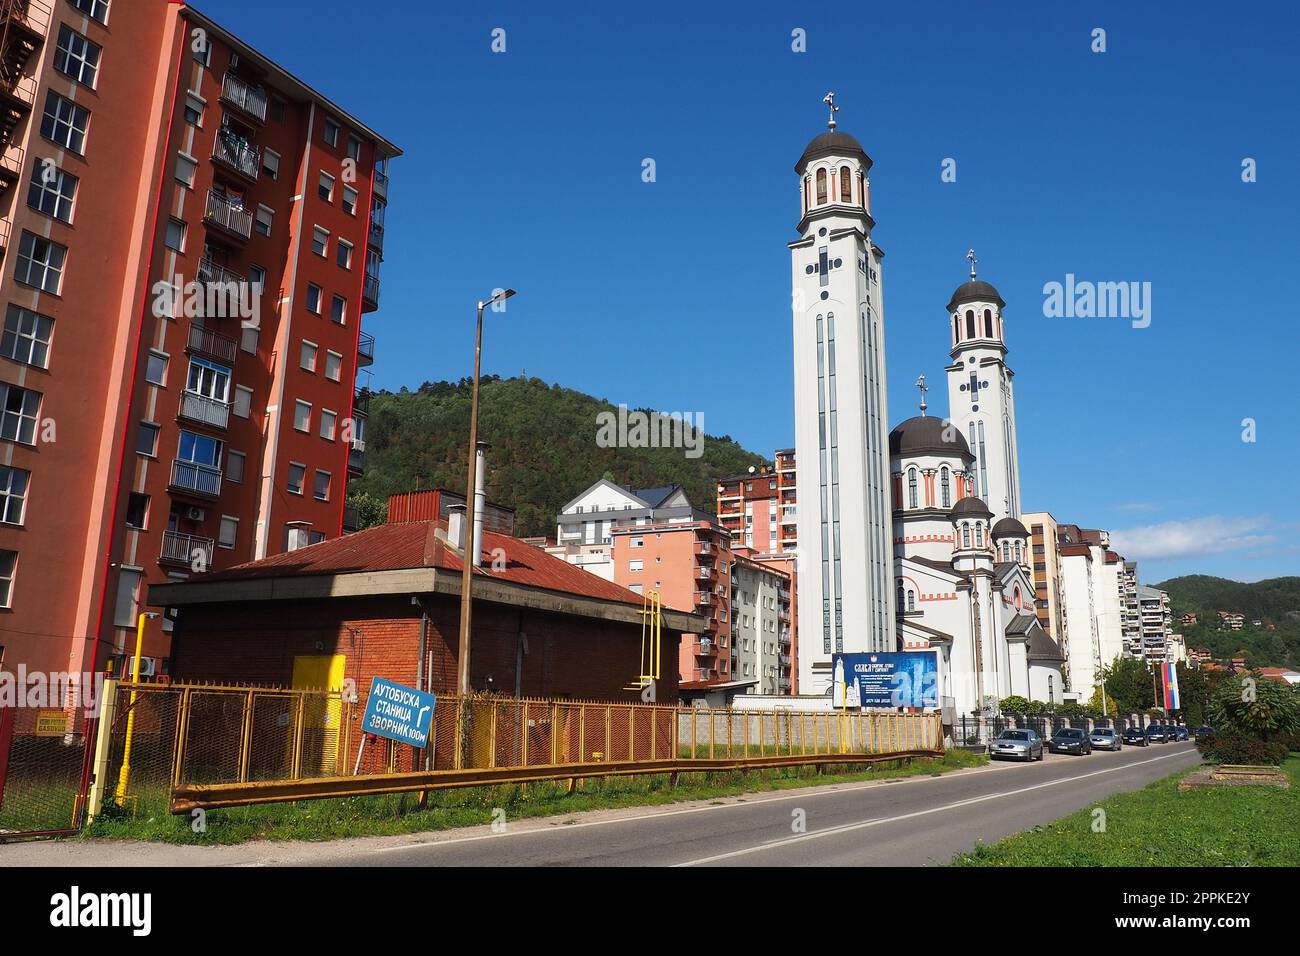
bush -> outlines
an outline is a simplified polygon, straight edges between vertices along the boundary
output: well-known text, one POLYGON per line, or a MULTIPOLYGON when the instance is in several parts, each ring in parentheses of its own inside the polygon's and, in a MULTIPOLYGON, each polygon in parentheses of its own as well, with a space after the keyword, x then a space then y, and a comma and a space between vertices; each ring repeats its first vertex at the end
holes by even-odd
POLYGON ((1286 758, 1291 748, 1287 742, 1280 739, 1266 740, 1243 734, 1231 732, 1197 739, 1197 746, 1204 758, 1209 761, 1224 764, 1276 765, 1286 758))

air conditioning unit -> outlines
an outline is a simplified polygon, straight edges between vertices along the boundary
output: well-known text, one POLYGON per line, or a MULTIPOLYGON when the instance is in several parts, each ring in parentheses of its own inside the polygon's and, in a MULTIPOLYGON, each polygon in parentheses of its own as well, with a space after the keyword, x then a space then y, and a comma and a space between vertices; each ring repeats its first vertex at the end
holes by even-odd
POLYGON ((364 453, 366 449, 366 444, 365 439, 353 437, 352 442, 352 447, 355 451, 364 453))
MULTIPOLYGON (((140 661, 140 677, 151 677, 155 676, 157 668, 157 659, 150 657, 142 657, 140 661)), ((128 675, 133 672, 134 664, 133 659, 127 658, 128 675)))
POLYGON ((206 516, 206 509, 195 506, 189 506, 186 510, 186 518, 191 521, 202 522, 206 516))

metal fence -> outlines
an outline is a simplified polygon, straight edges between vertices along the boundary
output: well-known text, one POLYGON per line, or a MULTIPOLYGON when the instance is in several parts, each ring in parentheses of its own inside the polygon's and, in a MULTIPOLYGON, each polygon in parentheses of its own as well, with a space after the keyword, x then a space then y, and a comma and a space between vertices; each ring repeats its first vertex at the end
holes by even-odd
POLYGON ((94 718, 84 719, 60 710, 23 707, 0 707, 0 839, 76 832, 83 820, 95 729, 94 718))
POLYGON ((1112 727, 1120 734, 1133 725, 1142 728, 1159 721, 1137 715, 1113 718, 1066 717, 1055 715, 1028 717, 1022 715, 1006 714, 995 717, 957 717, 951 726, 948 736, 951 745, 962 747, 984 747, 1004 730, 1014 728, 1025 728, 1034 730, 1046 740, 1059 730, 1070 727, 1082 728, 1089 732, 1097 728, 1112 727))

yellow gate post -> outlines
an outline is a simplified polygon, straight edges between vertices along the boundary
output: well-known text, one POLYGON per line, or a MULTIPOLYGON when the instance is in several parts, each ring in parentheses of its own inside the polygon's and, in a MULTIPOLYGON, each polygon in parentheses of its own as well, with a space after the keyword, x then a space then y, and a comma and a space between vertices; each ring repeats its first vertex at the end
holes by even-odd
POLYGON ((120 770, 118 783, 115 795, 115 801, 119 807, 124 805, 128 789, 136 705, 138 696, 135 687, 139 682, 145 621, 158 615, 153 612, 140 612, 137 622, 137 637, 132 676, 132 689, 129 705, 122 765, 120 770))

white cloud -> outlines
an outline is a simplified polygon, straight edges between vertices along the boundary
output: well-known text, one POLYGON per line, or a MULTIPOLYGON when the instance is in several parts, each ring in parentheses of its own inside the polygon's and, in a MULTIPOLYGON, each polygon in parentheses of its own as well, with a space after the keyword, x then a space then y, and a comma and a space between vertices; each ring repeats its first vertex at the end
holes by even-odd
POLYGON ((1110 533, 1111 547, 1129 560, 1177 558, 1227 552, 1274 542, 1274 535, 1266 532, 1276 530, 1278 526, 1266 516, 1232 517, 1214 515, 1178 521, 1172 521, 1114 531, 1110 533))

